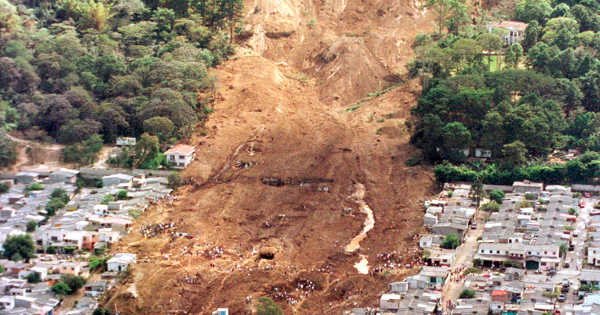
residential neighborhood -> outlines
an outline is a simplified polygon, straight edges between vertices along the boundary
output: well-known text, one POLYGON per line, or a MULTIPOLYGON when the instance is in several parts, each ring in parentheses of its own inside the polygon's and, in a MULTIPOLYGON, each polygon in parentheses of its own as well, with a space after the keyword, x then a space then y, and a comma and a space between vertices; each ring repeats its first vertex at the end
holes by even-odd
POLYGON ((19 252, 12 256, 7 256, 12 248, 2 248, 4 259, 0 259, 0 314, 91 314, 98 306, 98 302, 103 294, 118 283, 120 278, 136 261, 136 255, 131 253, 113 252, 113 247, 131 228, 133 221, 152 204, 168 196, 172 190, 168 187, 167 172, 154 171, 152 176, 147 176, 144 171, 131 171, 83 169, 79 170, 60 169, 50 172, 35 170, 25 171, 14 174, 2 174, 0 181, 8 190, 0 196, 0 240, 4 246, 15 237, 30 238, 34 249, 31 257, 23 257, 19 252), (75 304, 65 306, 63 301, 72 300, 75 296, 75 304), (79 280, 86 284, 73 284, 79 280))
POLYGON ((478 189, 471 184, 445 184, 437 199, 425 201, 423 222, 430 232, 420 238, 424 265, 417 275, 409 277, 401 282, 390 283, 387 291, 382 293, 378 307, 350 309, 344 313, 353 315, 386 314, 600 314, 600 235, 597 231, 600 226, 600 197, 596 195, 600 187, 588 185, 560 186, 525 181, 514 182, 512 186, 484 185, 478 189))

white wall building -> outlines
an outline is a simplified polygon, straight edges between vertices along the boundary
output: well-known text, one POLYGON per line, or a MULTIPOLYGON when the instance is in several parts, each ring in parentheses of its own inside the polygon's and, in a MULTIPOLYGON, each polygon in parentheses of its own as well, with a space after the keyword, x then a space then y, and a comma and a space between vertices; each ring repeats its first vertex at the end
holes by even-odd
POLYGON ((165 153, 168 163, 174 168, 182 169, 188 166, 192 162, 195 157, 195 148, 192 146, 179 144, 166 151, 165 153))

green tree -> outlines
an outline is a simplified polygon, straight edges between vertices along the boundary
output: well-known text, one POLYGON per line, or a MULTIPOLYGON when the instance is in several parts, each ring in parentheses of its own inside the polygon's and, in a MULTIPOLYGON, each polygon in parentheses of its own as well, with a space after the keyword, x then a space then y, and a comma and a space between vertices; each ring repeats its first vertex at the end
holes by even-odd
POLYGON ((449 21, 451 25, 458 24, 457 21, 463 21, 463 15, 466 10, 464 3, 464 0, 427 0, 425 3, 425 7, 428 8, 433 9, 437 17, 438 21, 438 34, 442 34, 444 26, 448 26, 449 21))
POLYGON ((51 198, 45 206, 46 214, 49 217, 54 216, 58 210, 64 208, 66 204, 61 198, 51 198))
POLYGON ((63 282, 71 289, 72 293, 74 293, 85 285, 86 281, 85 279, 79 276, 71 274, 67 274, 62 276, 62 282, 63 282))
POLYGON ((518 140, 511 143, 507 144, 503 146, 503 152, 504 160, 505 164, 509 167, 513 167, 521 165, 525 163, 527 158, 526 159, 527 153, 527 149, 524 143, 518 140))
POLYGON ((445 249, 455 249, 460 245, 460 241, 459 237, 455 234, 452 234, 454 233, 446 235, 446 236, 442 242, 441 247, 445 249))
POLYGON ((551 16, 553 10, 551 5, 548 0, 522 0, 517 6, 515 12, 515 18, 520 21, 527 22, 536 21, 543 25, 547 19, 551 16))
POLYGON ((541 37, 542 32, 542 28, 537 21, 534 20, 526 27, 525 34, 524 38, 522 42, 524 50, 527 51, 536 44, 541 37))
POLYGON ((230 43, 234 42, 233 41, 234 35, 234 31, 236 27, 240 23, 243 13, 244 5, 243 0, 219 0, 219 7, 220 14, 225 20, 229 30, 230 43))
POLYGON ((66 295, 71 294, 72 290, 68 285, 61 281, 56 283, 51 287, 51 291, 58 295, 66 295))
POLYGON ((489 194, 490 199, 498 203, 499 204, 501 204, 503 199, 505 196, 504 192, 500 190, 491 190, 489 194))
POLYGON ((463 289, 465 290, 461 291, 460 296, 459 298, 464 299, 471 299, 475 297, 476 292, 473 290, 467 289, 463 289))
POLYGON ((159 151, 159 141, 156 136, 152 136, 145 132, 136 143, 135 149, 136 161, 136 166, 140 165, 149 158, 153 158, 155 154, 159 151))
POLYGON ((126 190, 121 190, 119 191, 118 191, 117 195, 117 199, 119 200, 123 200, 128 199, 128 194, 126 190))
POLYGON ((26 279, 28 283, 38 283, 42 281, 40 272, 35 271, 30 273, 24 278, 26 279))
POLYGON ((0 167, 4 167, 12 165, 17 161, 16 143, 9 139, 5 132, 0 128, 0 167))
POLYGON ((479 208, 481 200, 481 198, 484 192, 483 187, 483 179, 481 175, 477 175, 479 176, 476 176, 475 180, 472 185, 470 193, 475 200, 477 204, 477 208, 479 208))
POLYGON ((26 228, 26 231, 29 232, 34 232, 37 228, 37 223, 34 221, 28 221, 26 228))
POLYGON ((471 134, 467 128, 463 124, 459 122, 452 122, 447 124, 444 127, 442 131, 443 146, 445 154, 450 160, 458 161, 462 160, 467 157, 464 155, 463 150, 469 148, 471 144, 471 134))
POLYGON ((175 127, 172 121, 169 118, 157 116, 149 119, 145 120, 143 124, 144 126, 144 131, 150 134, 158 137, 160 141, 164 142, 168 140, 172 135, 175 127))
POLYGON ((505 49, 505 61, 509 66, 513 68, 517 68, 520 59, 523 55, 523 48, 519 43, 515 43, 505 49))
POLYGON ((69 195, 65 189, 61 188, 55 188, 52 192, 50 196, 52 198, 58 198, 64 202, 65 204, 69 202, 70 198, 69 195))
POLYGON ((491 33, 484 33, 479 36, 478 41, 483 50, 487 51, 488 67, 488 71, 491 71, 491 57, 492 53, 502 48, 504 42, 503 38, 495 34, 491 33))
POLYGON ((3 244, 2 247, 4 248, 3 257, 7 259, 18 260, 24 259, 28 260, 34 257, 35 248, 34 243, 30 235, 26 234, 27 235, 21 235, 9 236, 3 244))
POLYGON ((284 315, 283 311, 281 309, 271 298, 267 297, 260 297, 258 301, 257 310, 257 314, 260 315, 284 315))

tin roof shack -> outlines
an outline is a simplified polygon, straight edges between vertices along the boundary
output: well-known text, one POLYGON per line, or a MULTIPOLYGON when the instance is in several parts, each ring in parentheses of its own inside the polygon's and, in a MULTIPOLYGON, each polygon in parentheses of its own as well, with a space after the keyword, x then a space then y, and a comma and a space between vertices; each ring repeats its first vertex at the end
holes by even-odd
POLYGON ((90 296, 96 297, 101 295, 104 293, 107 288, 107 281, 101 280, 97 281, 86 284, 84 288, 85 292, 85 295, 90 296))
POLYGON ((449 267, 438 267, 424 266, 419 274, 407 278, 406 280, 409 284, 409 288, 415 288, 424 289, 428 288, 433 289, 440 289, 442 288, 447 277, 449 272, 449 267))
POLYGON ((469 227, 465 224, 453 223, 447 222, 449 223, 439 223, 434 225, 431 229, 431 231, 435 234, 443 235, 445 236, 451 234, 455 234, 462 240, 465 234, 469 227))
POLYGON ((49 183, 62 183, 75 184, 79 171, 62 168, 49 174, 47 181, 49 183))
POLYGON ((32 183, 38 179, 39 175, 38 173, 34 172, 20 172, 15 175, 15 182, 21 184, 28 185, 32 183))
POLYGON ((102 177, 102 181, 103 187, 107 187, 117 185, 124 184, 128 184, 130 187, 132 184, 133 176, 132 176, 125 174, 112 174, 114 175, 110 175, 104 176, 102 177))
POLYGON ((121 272, 127 269, 131 263, 135 263, 136 261, 136 254, 126 253, 118 253, 110 259, 109 259, 107 263, 108 267, 108 271, 117 272, 121 272))
POLYGON ((513 192, 516 193, 520 193, 524 194, 527 193, 531 193, 540 194, 543 190, 543 183, 536 183, 528 181, 524 181, 520 182, 514 182, 513 185, 513 192))

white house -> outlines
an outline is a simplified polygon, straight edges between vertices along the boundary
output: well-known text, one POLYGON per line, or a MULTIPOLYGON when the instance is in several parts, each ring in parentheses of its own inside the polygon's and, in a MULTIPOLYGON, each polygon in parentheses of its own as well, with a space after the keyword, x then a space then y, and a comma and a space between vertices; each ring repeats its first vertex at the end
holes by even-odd
POLYGON ((108 207, 107 205, 100 204, 94 206, 94 214, 97 215, 101 216, 105 216, 109 214, 108 207))
POLYGON ((120 272, 126 270, 131 263, 135 263, 136 261, 136 256, 135 254, 125 253, 118 253, 110 259, 107 262, 108 267, 108 271, 116 272, 120 272))
POLYGON ((517 42, 519 42, 525 37, 524 34, 528 24, 523 22, 515 21, 502 21, 498 23, 492 23, 488 25, 488 31, 492 32, 497 29, 500 29, 506 32, 503 37, 507 45, 511 45, 517 42))
POLYGON ((136 144, 136 138, 132 137, 119 137, 118 139, 117 137, 116 144, 118 146, 135 146, 136 144))
POLYGON ((596 247, 588 247, 587 252, 587 263, 591 265, 598 266, 600 266, 600 248, 596 247))
POLYGON ((167 151, 165 153, 168 163, 174 168, 182 169, 188 166, 192 162, 195 157, 195 149, 193 146, 178 144, 173 147, 167 151))

